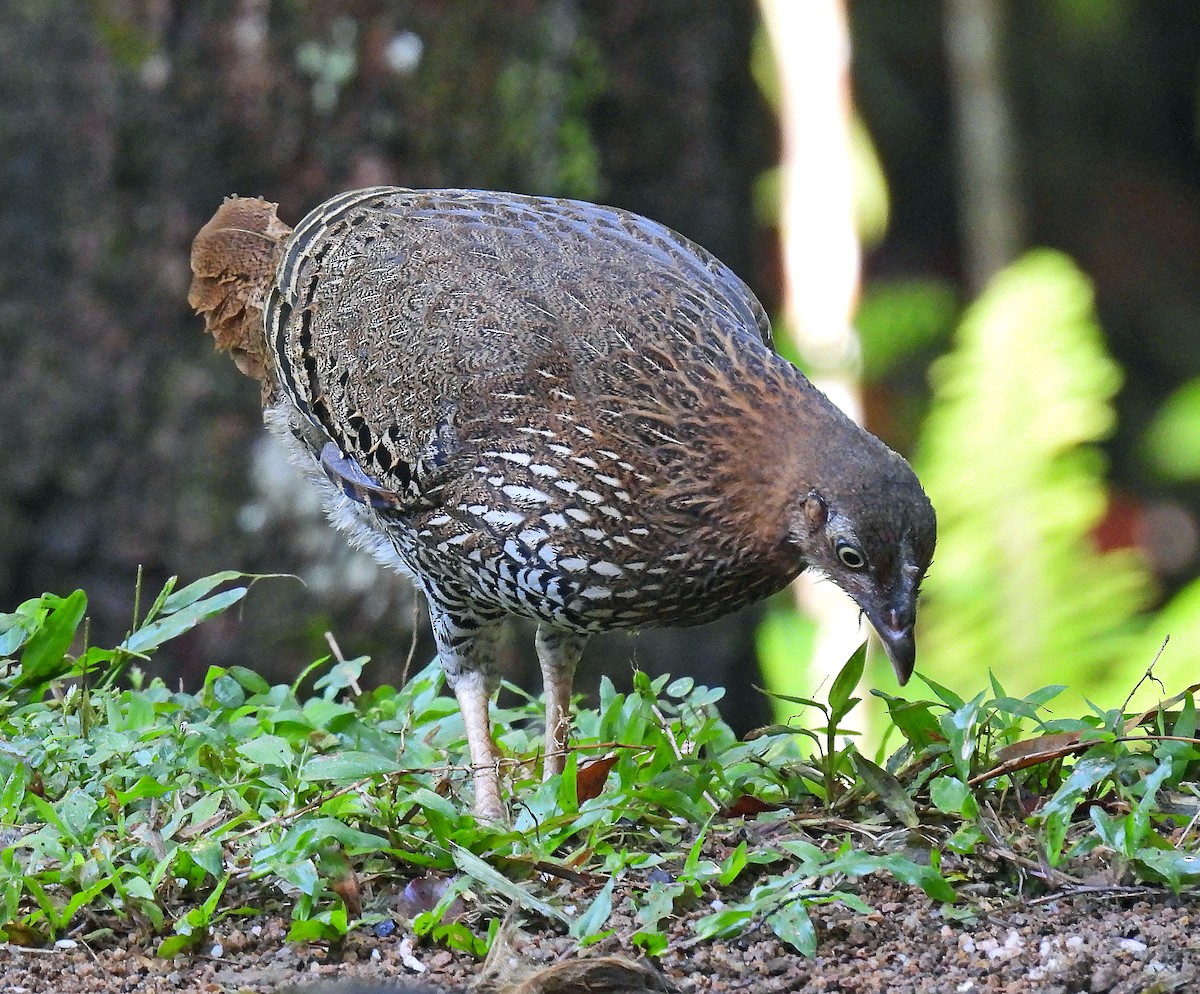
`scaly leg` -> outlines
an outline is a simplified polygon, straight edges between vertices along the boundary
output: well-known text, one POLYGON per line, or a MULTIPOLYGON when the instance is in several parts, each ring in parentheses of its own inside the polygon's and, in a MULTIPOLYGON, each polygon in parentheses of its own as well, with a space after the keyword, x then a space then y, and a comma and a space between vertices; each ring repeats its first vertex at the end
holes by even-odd
POLYGON ((535 643, 542 672, 545 698, 546 750, 543 779, 548 779, 564 769, 571 724, 570 705, 574 673, 588 636, 580 633, 552 628, 544 624, 538 625, 535 643))
POLYGON ((471 761, 474 787, 473 813, 481 820, 503 822, 506 818, 506 809, 500 794, 498 760, 493 747, 488 706, 499 682, 495 668, 495 649, 503 619, 480 620, 453 615, 430 598, 430 612, 434 637, 448 684, 455 693, 464 723, 471 761))

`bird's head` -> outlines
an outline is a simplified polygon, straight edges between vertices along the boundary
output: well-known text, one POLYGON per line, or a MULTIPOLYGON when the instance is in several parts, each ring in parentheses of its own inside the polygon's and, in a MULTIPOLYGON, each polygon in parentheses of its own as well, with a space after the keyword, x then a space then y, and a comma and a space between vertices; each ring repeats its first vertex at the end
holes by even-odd
POLYGON ((788 523, 791 536, 807 565, 822 572, 853 598, 881 639, 900 684, 905 684, 911 675, 915 664, 914 628, 918 590, 931 561, 936 540, 936 517, 933 507, 907 461, 869 435, 868 458, 839 460, 837 472, 818 487, 797 494, 788 523))

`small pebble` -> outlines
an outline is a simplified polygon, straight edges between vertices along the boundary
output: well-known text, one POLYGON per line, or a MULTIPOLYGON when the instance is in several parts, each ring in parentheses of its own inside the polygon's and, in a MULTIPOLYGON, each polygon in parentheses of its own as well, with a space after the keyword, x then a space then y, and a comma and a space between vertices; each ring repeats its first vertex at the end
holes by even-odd
POLYGON ((426 966, 414 955, 413 948, 413 941, 411 936, 406 936, 399 942, 399 953, 400 959, 404 966, 411 971, 420 974, 426 972, 426 966))

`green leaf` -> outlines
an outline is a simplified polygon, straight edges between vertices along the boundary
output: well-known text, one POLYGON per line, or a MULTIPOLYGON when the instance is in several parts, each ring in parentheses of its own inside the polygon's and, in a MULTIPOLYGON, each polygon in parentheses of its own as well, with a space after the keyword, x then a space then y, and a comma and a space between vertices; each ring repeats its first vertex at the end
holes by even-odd
POLYGON ((166 614, 174 614, 193 605, 215 588, 224 583, 249 578, 247 574, 236 571, 223 571, 197 580, 171 594, 168 589, 173 586, 174 576, 165 589, 169 595, 162 601, 161 610, 166 614))
POLYGON ((115 731, 135 731, 152 727, 156 718, 156 712, 153 702, 141 695, 126 691, 119 697, 108 697, 107 716, 109 727, 115 731))
POLYGON ((944 775, 932 781, 930 785, 930 797, 935 806, 944 813, 957 815, 964 818, 972 819, 978 816, 978 807, 969 787, 960 779, 944 775))
POLYGON ((934 899, 946 903, 953 903, 958 899, 954 889, 935 867, 914 861, 897 854, 879 857, 878 866, 888 871, 900 882, 919 887, 925 894, 934 899))
POLYGON ((802 955, 811 957, 816 953, 817 941, 814 927, 803 899, 797 899, 789 902, 782 908, 766 917, 766 923, 780 940, 795 948, 802 955))
POLYGON ((325 850, 333 843, 339 844, 344 853, 350 855, 379 852, 387 847, 387 841, 380 835, 364 832, 331 817, 319 817, 301 819, 290 829, 280 848, 308 852, 325 850))
POLYGON ((332 699, 341 691, 356 687, 361 677, 363 669, 370 660, 370 656, 360 656, 349 660, 340 660, 335 663, 326 674, 315 682, 314 688, 324 692, 326 699, 332 699))
POLYGON ((157 946, 156 955, 160 958, 169 960, 189 952, 193 949, 194 941, 190 935, 174 935, 166 938, 157 946))
POLYGON ((482 958, 487 953, 490 942, 478 939, 468 926, 461 922, 445 922, 432 927, 429 933, 433 940, 451 949, 466 953, 477 958, 482 958))
POLYGON ((488 889, 548 919, 558 921, 570 929, 574 926, 572 918, 559 909, 554 907, 504 875, 474 854, 456 843, 451 842, 448 847, 456 866, 488 889))
POLYGON ((1133 686, 1148 661, 1130 659, 1137 632, 1136 614, 1148 603, 1152 588, 1142 557, 1132 549, 1100 550, 1094 536, 1108 501, 1103 457, 1097 446, 1116 423, 1112 400, 1121 383, 1121 370, 1108 353, 1095 315, 1092 288, 1083 272, 1065 255, 1043 249, 1029 253, 999 273, 963 318, 951 353, 938 360, 930 372, 935 394, 913 464, 939 515, 937 562, 922 585, 921 673, 961 681, 969 661, 981 661, 1003 675, 1017 695, 1045 682, 1070 684, 1073 694, 1094 694, 1105 680, 1133 686))
POLYGON ((271 685, 262 676, 244 667, 234 666, 229 668, 228 673, 248 693, 254 695, 266 695, 271 691, 271 685))
POLYGON ((981 691, 973 700, 958 707, 955 711, 942 715, 939 721, 940 727, 948 742, 949 754, 960 779, 966 781, 971 779, 973 761, 975 757, 979 718, 985 694, 981 691))
POLYGON ((328 941, 337 937, 342 934, 325 922, 315 917, 293 920, 287 935, 287 942, 292 943, 307 943, 328 941))
POLYGON ((721 887, 727 887, 738 877, 747 864, 747 845, 744 839, 738 844, 733 853, 722 862, 718 881, 721 887))
POLYGON ((273 862, 272 868, 277 875, 298 889, 303 895, 315 896, 322 892, 321 879, 313 859, 308 858, 298 860, 284 859, 273 862))
POLYGON ((137 614, 137 606, 140 602, 142 574, 139 568, 135 593, 135 614, 134 623, 135 627, 145 626, 158 617, 168 597, 173 591, 178 581, 178 576, 172 576, 168 578, 163 587, 147 611, 138 619, 137 614))
POLYGON ((671 682, 665 689, 665 695, 669 697, 680 699, 684 698, 691 693, 695 685, 694 679, 687 677, 681 677, 671 682))
POLYGON ((1158 792, 1164 781, 1171 775, 1173 767, 1172 761, 1168 758, 1146 777, 1139 786, 1142 796, 1130 815, 1133 829, 1133 842, 1135 846, 1141 846, 1143 842, 1152 832, 1151 820, 1158 808, 1156 804, 1158 792))
POLYGON ((1107 756, 1093 755, 1080 760, 1074 767, 1070 775, 1049 801, 1045 803, 1033 820, 1044 825, 1046 833, 1047 857, 1052 865, 1057 865, 1066 834, 1075 811, 1084 793, 1105 778, 1113 774, 1115 767, 1114 760, 1107 756))
POLYGON ((751 909, 743 907, 724 909, 714 914, 702 917, 695 925, 696 936, 701 939, 720 938, 728 938, 740 936, 753 920, 754 915, 751 909))
POLYGON ((1161 477, 1171 481, 1190 480, 1200 477, 1200 378, 1190 380, 1171 394, 1156 416, 1146 433, 1144 451, 1151 465, 1161 477))
POLYGON ((189 854, 193 860, 216 880, 222 879, 225 873, 225 860, 223 847, 220 843, 212 839, 199 841, 190 847, 189 854))
POLYGON ((275 766, 287 769, 295 762, 297 758, 289 741, 276 735, 262 734, 239 745, 235 751, 250 761, 260 766, 275 766))
POLYGON ((855 326, 860 334, 865 376, 872 380, 880 380, 900 362, 944 340, 952 331, 958 312, 958 300, 952 284, 946 280, 921 278, 897 280, 872 280, 865 286, 855 318, 855 326))
POLYGON ((244 587, 236 587, 188 605, 177 613, 166 616, 134 632, 122 643, 121 648, 130 653, 145 654, 195 627, 199 623, 220 613, 243 598, 248 590, 244 587))
POLYGON ((65 832, 74 840, 81 842, 90 842, 89 826, 98 806, 97 800, 80 787, 71 790, 55 806, 65 832))
POLYGON ((219 905, 220 899, 224 892, 229 881, 229 875, 223 875, 218 881, 201 906, 202 919, 206 925, 213 923, 215 911, 219 905))
POLYGON ((226 710, 236 710, 244 704, 246 697, 245 691, 238 681, 226 673, 221 673, 213 679, 206 681, 206 689, 212 697, 213 701, 217 706, 226 710))
POLYGON ((24 800, 30 774, 27 765, 16 765, 7 772, 0 794, 0 823, 18 823, 21 805, 24 800))
POLYGON ((1185 852, 1173 849, 1142 849, 1137 854, 1138 861, 1160 876, 1174 892, 1178 893, 1185 885, 1194 886, 1200 881, 1200 854, 1185 852))
POLYGON ((668 950, 668 939, 664 932, 639 930, 632 935, 632 944, 639 949, 648 957, 655 958, 662 956, 668 950))
POLYGON ((865 665, 867 645, 865 641, 851 656, 838 673, 829 691, 828 698, 830 713, 830 723, 836 726, 857 702, 851 696, 861 680, 865 665))
POLYGON ((648 888, 645 901, 637 912, 637 919, 649 930, 654 932, 659 922, 673 913, 676 900, 685 892, 685 885, 677 881, 652 881, 648 888))
POLYGON ((911 701, 876 690, 874 694, 886 702, 890 719, 913 748, 918 754, 943 740, 939 722, 932 712, 930 703, 926 701, 911 701))
POLYGON ((0 614, 0 658, 10 657, 38 627, 40 622, 39 615, 43 615, 47 609, 43 606, 42 598, 27 600, 13 614, 0 614))
POLYGON ((915 806, 901 782, 892 774, 856 752, 850 756, 856 775, 876 793, 884 804, 900 822, 909 828, 916 828, 920 822, 915 806))
POLYGON ((64 659, 74 640, 87 608, 87 598, 82 590, 77 590, 64 599, 45 597, 43 601, 54 601, 53 607, 39 628, 30 635, 21 654, 19 685, 26 687, 36 686, 64 673, 70 668, 64 659))
POLYGON ((404 768, 392 759, 375 753, 356 751, 350 751, 341 753, 316 756, 308 760, 303 767, 302 774, 305 779, 314 782, 347 782, 387 774, 402 772, 404 768))
POLYGON ((585 945, 599 937, 611 913, 612 907, 612 898, 616 880, 615 876, 609 879, 587 908, 570 927, 570 935, 585 945))

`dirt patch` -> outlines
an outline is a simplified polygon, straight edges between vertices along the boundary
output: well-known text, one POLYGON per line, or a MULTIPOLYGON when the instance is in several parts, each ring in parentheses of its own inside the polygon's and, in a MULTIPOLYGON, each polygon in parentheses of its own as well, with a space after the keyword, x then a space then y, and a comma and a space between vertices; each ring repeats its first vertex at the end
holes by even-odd
MULTIPOLYGON (((689 921, 713 910, 706 904, 673 921, 669 950, 652 968, 679 991, 842 992, 846 994, 962 992, 1132 994, 1200 991, 1200 898, 1183 899, 1145 889, 1087 891, 1028 900, 974 894, 969 901, 974 913, 933 903, 920 892, 879 877, 861 880, 861 895, 876 911, 866 916, 837 905, 812 909, 820 941, 817 956, 805 959, 759 928, 729 942, 696 941, 689 921)), ((576 951, 573 941, 555 930, 515 929, 486 978, 483 963, 445 949, 415 946, 402 928, 384 939, 368 928, 353 933, 340 949, 285 943, 288 922, 271 918, 245 919, 215 930, 203 954, 167 962, 117 931, 95 946, 77 941, 39 952, 0 946, 0 994, 159 992, 274 992, 285 986, 350 979, 440 990, 467 990, 483 979, 488 986, 511 988, 537 970, 576 956, 635 956, 628 939, 637 926, 618 910, 610 924, 618 933, 585 951, 576 951)), ((602 988, 611 992, 654 989, 632 985, 602 988)))

